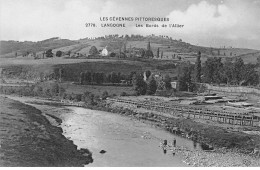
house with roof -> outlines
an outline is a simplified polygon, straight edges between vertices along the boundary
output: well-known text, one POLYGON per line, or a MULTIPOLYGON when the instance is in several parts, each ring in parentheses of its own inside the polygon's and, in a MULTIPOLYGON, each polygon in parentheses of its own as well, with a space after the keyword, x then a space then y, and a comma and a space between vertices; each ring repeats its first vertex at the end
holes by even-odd
POLYGON ((102 56, 108 56, 108 53, 107 46, 102 50, 101 55, 102 56))

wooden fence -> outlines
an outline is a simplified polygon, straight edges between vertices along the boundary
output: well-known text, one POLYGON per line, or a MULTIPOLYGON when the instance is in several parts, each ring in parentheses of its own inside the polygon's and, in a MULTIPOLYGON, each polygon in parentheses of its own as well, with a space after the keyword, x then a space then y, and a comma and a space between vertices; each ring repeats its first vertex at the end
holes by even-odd
POLYGON ((139 107, 160 112, 165 113, 172 115, 177 116, 177 115, 182 116, 189 118, 193 118, 206 119, 214 121, 216 121, 228 124, 238 125, 245 126, 260 126, 260 117, 255 115, 256 112, 236 113, 224 111, 207 109, 205 108, 200 108, 189 106, 176 105, 172 105, 170 106, 162 103, 152 102, 137 102, 129 100, 116 99, 108 98, 107 100, 109 101, 118 102, 136 105, 138 107, 139 107))

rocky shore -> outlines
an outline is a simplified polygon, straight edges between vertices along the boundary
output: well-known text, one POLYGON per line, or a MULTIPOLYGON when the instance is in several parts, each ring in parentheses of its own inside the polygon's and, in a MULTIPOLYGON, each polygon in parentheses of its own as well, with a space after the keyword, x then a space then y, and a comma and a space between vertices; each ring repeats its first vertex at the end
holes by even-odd
POLYGON ((73 144, 73 142, 65 138, 62 134, 62 128, 51 125, 49 121, 44 117, 40 111, 33 107, 4 97, 0 97, 0 146, 0 166, 10 167, 11 166, 18 166, 25 167, 29 166, 46 167, 57 167, 69 166, 78 167, 93 162, 92 155, 90 151, 86 149, 77 150, 77 146, 73 144))
POLYGON ((218 148, 212 152, 207 152, 199 150, 191 151, 184 148, 177 148, 176 152, 183 155, 183 161, 187 164, 191 166, 200 167, 258 167, 260 166, 260 162, 259 158, 253 157, 249 155, 233 151, 229 151, 225 149, 218 148))

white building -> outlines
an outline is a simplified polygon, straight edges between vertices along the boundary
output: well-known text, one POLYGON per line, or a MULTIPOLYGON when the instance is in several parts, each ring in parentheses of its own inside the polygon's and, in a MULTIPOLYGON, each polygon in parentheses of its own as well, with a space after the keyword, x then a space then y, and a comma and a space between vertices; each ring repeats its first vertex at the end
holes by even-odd
POLYGON ((102 50, 101 55, 103 56, 107 56, 108 54, 107 46, 102 50))
POLYGON ((171 82, 171 86, 173 89, 177 89, 177 82, 175 81, 173 82, 171 82))

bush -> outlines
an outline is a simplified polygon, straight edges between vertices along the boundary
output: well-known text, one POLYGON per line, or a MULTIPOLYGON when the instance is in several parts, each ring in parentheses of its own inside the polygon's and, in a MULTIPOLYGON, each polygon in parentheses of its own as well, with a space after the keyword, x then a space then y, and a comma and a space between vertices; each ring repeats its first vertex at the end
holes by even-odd
POLYGON ((107 91, 104 91, 102 95, 102 100, 105 100, 109 95, 107 91))
POLYGON ((99 53, 96 47, 94 46, 92 46, 89 51, 90 56, 91 55, 95 55, 99 54, 99 53))
POLYGON ((50 49, 46 51, 46 57, 49 58, 53 57, 52 49, 50 49))
POLYGON ((75 95, 75 99, 77 102, 81 101, 82 97, 82 94, 77 94, 75 95))
POLYGON ((122 96, 127 96, 127 93, 125 92, 123 92, 119 95, 122 96))
POLYGON ((148 81, 146 93, 149 95, 153 95, 156 91, 157 89, 157 85, 155 80, 153 77, 148 81))
POLYGON ((145 57, 148 58, 153 58, 154 56, 152 51, 151 50, 147 50, 145 53, 145 57))
POLYGON ((62 51, 57 51, 56 54, 57 57, 61 57, 62 55, 62 51))
POLYGON ((116 57, 116 53, 112 52, 111 54, 110 52, 110 57, 116 57))

